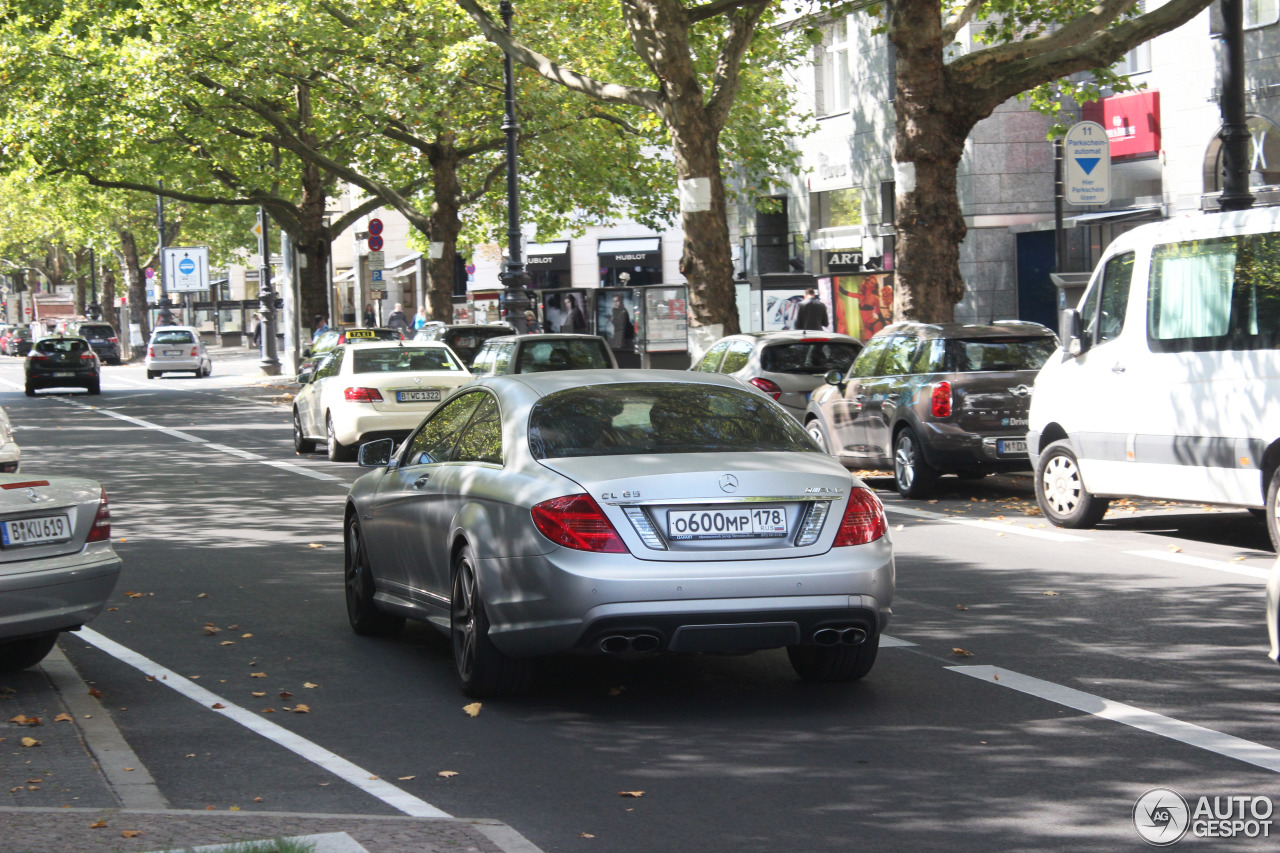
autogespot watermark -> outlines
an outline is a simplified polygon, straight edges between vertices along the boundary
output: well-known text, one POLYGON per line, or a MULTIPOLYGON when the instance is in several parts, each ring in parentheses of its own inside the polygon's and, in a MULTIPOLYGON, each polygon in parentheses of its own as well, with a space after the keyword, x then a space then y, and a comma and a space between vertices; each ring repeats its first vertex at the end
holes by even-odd
POLYGON ((1193 806, 1176 791, 1166 788, 1157 788, 1146 792, 1135 803, 1132 816, 1135 828, 1144 841, 1154 846, 1168 846, 1177 842, 1189 833, 1196 838, 1267 838, 1271 836, 1271 821, 1275 808, 1270 797, 1255 795, 1199 796, 1193 806))

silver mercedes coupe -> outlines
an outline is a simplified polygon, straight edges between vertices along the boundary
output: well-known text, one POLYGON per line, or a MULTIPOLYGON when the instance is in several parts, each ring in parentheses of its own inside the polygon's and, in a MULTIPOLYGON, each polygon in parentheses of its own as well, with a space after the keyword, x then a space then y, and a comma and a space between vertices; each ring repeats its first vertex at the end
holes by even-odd
POLYGON ((872 669, 894 592, 894 558, 882 507, 875 495, 816 444, 781 406, 730 377, 674 371, 586 370, 482 378, 445 399, 397 450, 389 438, 361 446, 360 464, 374 469, 352 484, 344 516, 346 602, 351 626, 358 635, 393 635, 407 618, 429 622, 449 635, 463 692, 474 697, 512 694, 527 687, 536 657, 567 652, 630 655, 682 652, 726 653, 785 648, 798 676, 812 681, 853 681, 872 669))

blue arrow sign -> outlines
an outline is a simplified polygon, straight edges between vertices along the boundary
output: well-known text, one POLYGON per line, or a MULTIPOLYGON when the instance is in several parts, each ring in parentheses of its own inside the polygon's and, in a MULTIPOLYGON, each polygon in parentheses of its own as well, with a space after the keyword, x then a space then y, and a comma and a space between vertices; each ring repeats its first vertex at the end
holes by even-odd
POLYGON ((189 258, 184 258, 179 263, 178 267, 180 272, 185 275, 189 275, 195 272, 196 268, 196 262, 189 258))
POLYGON ((1091 174, 1093 170, 1100 161, 1101 158, 1095 158, 1076 158, 1076 161, 1084 171, 1086 175, 1091 174))

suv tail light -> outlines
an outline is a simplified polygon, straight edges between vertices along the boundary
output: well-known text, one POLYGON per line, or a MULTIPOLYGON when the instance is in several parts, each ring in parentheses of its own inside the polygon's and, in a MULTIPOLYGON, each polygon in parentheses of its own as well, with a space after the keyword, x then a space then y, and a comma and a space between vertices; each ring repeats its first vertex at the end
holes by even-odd
POLYGON ((775 401, 779 399, 782 389, 775 383, 770 380, 760 377, 756 377, 749 380, 750 384, 772 397, 775 401))
POLYGON ((383 402, 383 397, 377 388, 350 387, 344 390, 344 397, 345 401, 368 403, 383 402))
POLYGON ((861 545, 875 541, 887 533, 887 523, 882 504, 876 495, 866 488, 859 487, 852 490, 839 528, 832 547, 861 545))
POLYGON ((86 541, 91 542, 110 541, 110 515, 108 499, 104 487, 100 493, 100 499, 98 509, 86 541))
POLYGON ((938 383, 933 386, 931 397, 931 416, 939 418, 951 417, 952 412, 952 390, 949 382, 944 381, 938 383))
POLYGON ((119 342, 117 336, 110 336, 107 340, 109 344, 118 345, 119 342))
POLYGON ((608 519, 595 501, 585 493, 557 498, 537 504, 531 510, 532 519, 539 532, 556 544, 577 550, 607 553, 627 553, 627 548, 608 519))

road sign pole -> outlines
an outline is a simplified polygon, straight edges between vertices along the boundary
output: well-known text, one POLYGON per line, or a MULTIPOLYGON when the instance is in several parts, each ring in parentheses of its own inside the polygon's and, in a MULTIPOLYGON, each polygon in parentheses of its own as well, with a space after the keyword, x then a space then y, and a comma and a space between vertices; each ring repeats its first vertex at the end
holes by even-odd
MULTIPOLYGON (((158 276, 159 312, 157 323, 162 326, 173 325, 172 304, 165 286, 164 263, 165 235, 164 202, 163 195, 157 194, 157 221, 159 241, 159 247, 157 257, 160 262, 158 276)), ((163 183, 158 181, 158 188, 163 189, 163 183)), ((147 310, 144 305, 143 311, 147 310)))
POLYGON ((258 222, 260 230, 258 241, 261 261, 259 269, 260 320, 261 357, 260 366, 263 373, 270 376, 280 375, 281 368, 277 353, 275 310, 276 295, 272 287, 268 232, 268 220, 265 208, 258 207, 258 222))

